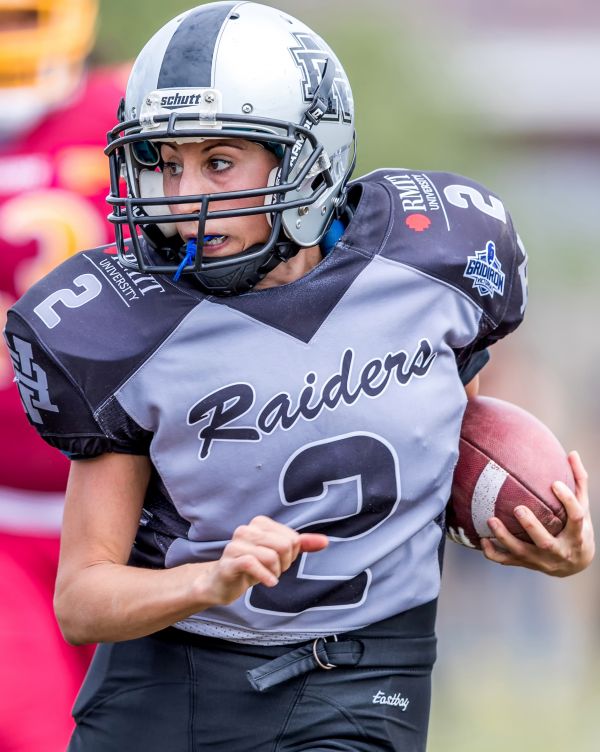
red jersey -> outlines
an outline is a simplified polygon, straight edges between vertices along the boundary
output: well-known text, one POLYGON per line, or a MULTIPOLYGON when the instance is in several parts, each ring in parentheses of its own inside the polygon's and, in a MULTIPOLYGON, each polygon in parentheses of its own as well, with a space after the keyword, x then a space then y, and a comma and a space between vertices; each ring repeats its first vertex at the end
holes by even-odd
MULTIPOLYGON (((110 242, 114 233, 106 219, 109 209, 105 201, 109 183, 108 161, 103 152, 106 142, 106 134, 116 123, 117 108, 125 87, 127 72, 124 68, 100 70, 90 73, 80 90, 63 108, 54 111, 21 138, 0 145, 0 325, 4 327, 7 309, 35 282, 58 264, 77 251, 110 242)), ((13 378, 8 351, 2 342, 0 346, 0 486, 38 491, 54 492, 64 490, 69 462, 41 441, 27 423, 13 378)))

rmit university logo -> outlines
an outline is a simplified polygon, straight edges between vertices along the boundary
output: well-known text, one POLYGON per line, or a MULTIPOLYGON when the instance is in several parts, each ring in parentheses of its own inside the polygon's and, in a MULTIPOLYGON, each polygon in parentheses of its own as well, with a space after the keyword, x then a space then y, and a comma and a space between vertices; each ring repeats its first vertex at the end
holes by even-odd
POLYGON ((491 240, 486 243, 485 249, 476 252, 475 256, 469 256, 463 276, 473 280, 473 286, 479 293, 482 297, 488 295, 493 298, 495 293, 501 296, 504 294, 505 276, 502 271, 501 264, 496 255, 495 244, 491 240))
MULTIPOLYGON (((303 99, 307 102, 311 102, 322 75, 326 61, 331 59, 331 55, 315 37, 307 33, 294 33, 293 36, 300 46, 290 48, 291 53, 302 74, 303 99)), ((347 122, 351 122, 353 105, 351 91, 347 81, 336 65, 336 74, 330 95, 327 110, 323 119, 347 122)))

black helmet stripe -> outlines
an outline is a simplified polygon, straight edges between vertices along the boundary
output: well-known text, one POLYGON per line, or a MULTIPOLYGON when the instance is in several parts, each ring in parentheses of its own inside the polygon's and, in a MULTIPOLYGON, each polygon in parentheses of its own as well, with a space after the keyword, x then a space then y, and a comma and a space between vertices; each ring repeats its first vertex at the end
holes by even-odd
POLYGON ((233 10, 240 2, 224 2, 199 7, 188 15, 181 23, 171 39, 164 56, 158 79, 158 88, 210 87, 214 84, 211 79, 212 63, 216 44, 222 27, 233 10))

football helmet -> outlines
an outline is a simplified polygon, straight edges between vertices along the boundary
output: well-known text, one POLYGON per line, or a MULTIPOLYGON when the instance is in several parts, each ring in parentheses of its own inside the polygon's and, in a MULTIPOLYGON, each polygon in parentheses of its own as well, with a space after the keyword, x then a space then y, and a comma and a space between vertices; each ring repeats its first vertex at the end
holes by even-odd
POLYGON ((10 136, 18 131, 30 129, 44 113, 69 96, 79 84, 82 76, 84 61, 95 40, 95 26, 99 0, 0 0, 0 135, 10 136))
POLYGON ((277 264, 290 258, 301 248, 317 245, 344 204, 347 182, 354 164, 354 111, 350 85, 340 62, 326 43, 306 25, 278 9, 250 2, 216 2, 194 8, 171 20, 152 37, 133 64, 118 124, 108 135, 107 153, 111 166, 110 219, 115 225, 117 248, 122 264, 141 271, 194 275, 196 283, 205 292, 224 295, 248 291, 277 264), (248 139, 260 143, 279 157, 279 166, 272 171, 267 185, 250 190, 211 194, 164 197, 160 145, 164 141, 184 142, 227 137, 248 139), (206 223, 209 219, 266 213, 271 229, 268 241, 231 256, 207 258, 202 254, 206 223), (177 221, 197 221, 197 251, 185 247, 174 226, 177 221), (259 206, 219 211, 218 201, 260 197, 259 206), (190 214, 172 214, 170 206, 190 203, 190 214))

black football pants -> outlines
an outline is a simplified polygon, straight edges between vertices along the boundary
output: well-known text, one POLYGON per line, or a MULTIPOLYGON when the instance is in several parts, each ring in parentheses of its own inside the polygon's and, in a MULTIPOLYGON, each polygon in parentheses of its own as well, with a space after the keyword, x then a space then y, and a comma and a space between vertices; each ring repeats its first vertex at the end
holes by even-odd
POLYGON ((430 701, 430 677, 435 654, 435 605, 434 601, 393 618, 341 636, 336 644, 331 640, 284 646, 248 646, 168 629, 145 638, 99 646, 73 711, 77 726, 67 752, 205 752, 351 752, 421 752, 425 750, 430 701))

